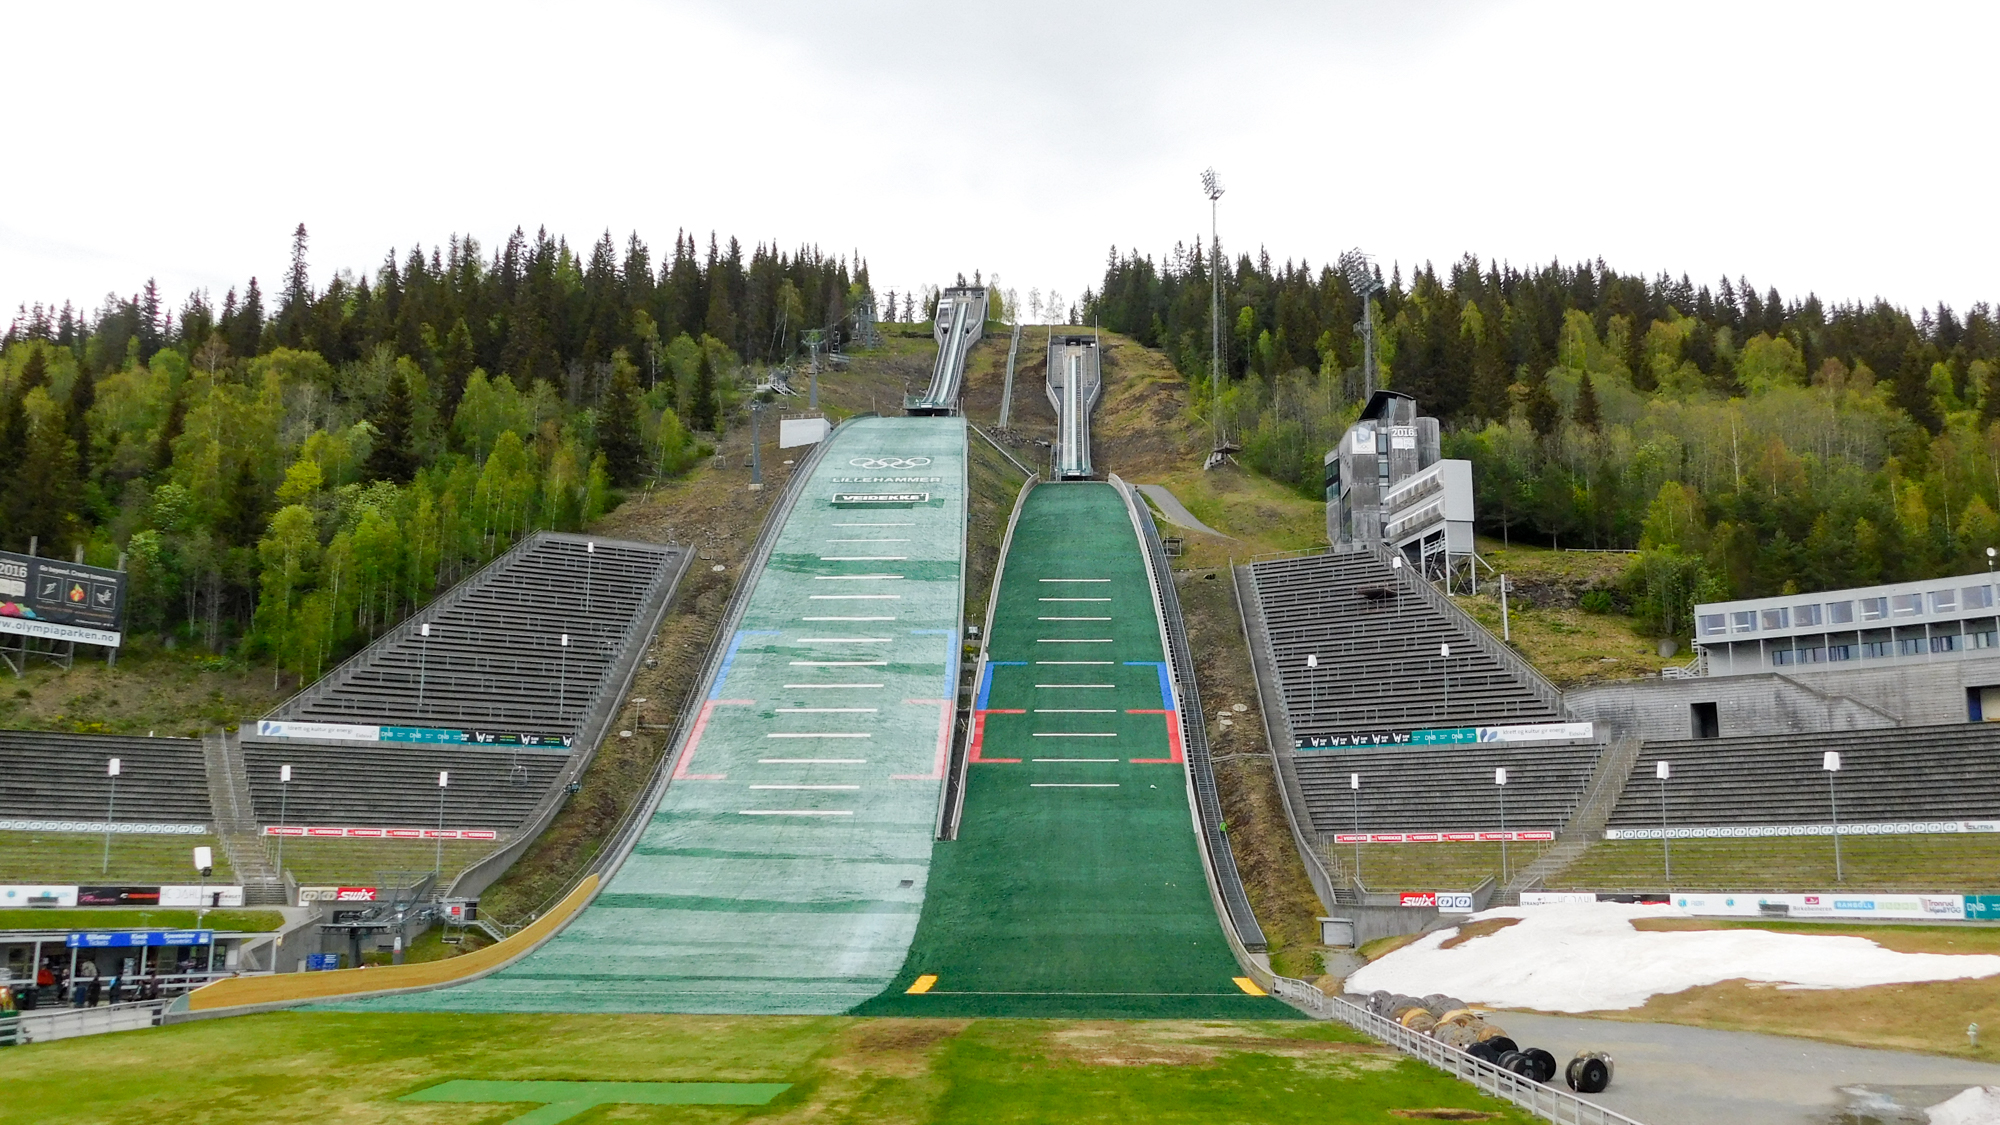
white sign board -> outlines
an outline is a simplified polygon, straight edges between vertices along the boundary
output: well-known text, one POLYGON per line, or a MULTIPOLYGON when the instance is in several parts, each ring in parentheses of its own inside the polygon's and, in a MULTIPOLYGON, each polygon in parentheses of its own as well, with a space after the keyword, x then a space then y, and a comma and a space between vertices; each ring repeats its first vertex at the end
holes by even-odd
POLYGON ((1476 740, 1481 743, 1509 743, 1574 740, 1587 740, 1593 737, 1594 727, 1589 721, 1568 723, 1524 724, 1476 728, 1476 740))
POLYGON ((781 449, 814 444, 824 439, 830 431, 831 425, 826 418, 788 418, 780 420, 780 433, 779 444, 781 449))
POLYGON ((78 887, 73 885, 65 886, 37 885, 0 885, 0 907, 13 908, 37 906, 46 907, 76 907, 78 898, 78 887))
POLYGON ((159 903, 162 907, 207 908, 221 907, 238 908, 243 907, 243 888, 239 885, 211 885, 204 888, 198 885, 190 886, 161 886, 159 903))

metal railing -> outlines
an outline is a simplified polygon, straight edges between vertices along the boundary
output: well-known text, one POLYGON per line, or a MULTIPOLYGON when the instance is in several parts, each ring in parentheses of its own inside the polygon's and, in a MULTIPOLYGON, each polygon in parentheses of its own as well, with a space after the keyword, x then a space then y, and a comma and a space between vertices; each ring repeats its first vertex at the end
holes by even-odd
POLYGON ((22 1042, 37 1043, 97 1034, 159 1026, 162 1013, 170 1002, 164 998, 87 1008, 48 1008, 21 1012, 18 1027, 22 1042))
POLYGON ((1225 826, 1206 733, 1206 724, 1188 638, 1164 545, 1150 510, 1129 483, 1113 478, 1141 534, 1174 675, 1183 745, 1207 856, 1230 923, 1238 940, 1248 952, 1267 953, 1268 943, 1248 898, 1225 826))
POLYGON ((1267 988, 1275 995, 1309 1013, 1340 1022, 1384 1042, 1491 1095, 1560 1125, 1639 1125, 1643 1123, 1553 1086, 1538 1083, 1401 1025, 1342 998, 1329 996, 1306 982, 1275 976, 1267 988))
POLYGON ((1400 583, 1411 587, 1432 610, 1453 621, 1467 637, 1482 648, 1529 690, 1555 715, 1566 719, 1571 715, 1559 690, 1525 659, 1488 631, 1480 622, 1422 578, 1403 583, 1400 577, 1408 568, 1391 568, 1388 549, 1378 547, 1372 554, 1383 567, 1395 571, 1400 583))

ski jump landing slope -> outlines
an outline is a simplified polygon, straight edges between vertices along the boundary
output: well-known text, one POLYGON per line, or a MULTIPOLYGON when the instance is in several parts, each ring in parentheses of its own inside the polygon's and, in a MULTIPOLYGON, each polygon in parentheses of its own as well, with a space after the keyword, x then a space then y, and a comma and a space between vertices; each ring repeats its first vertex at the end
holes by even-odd
POLYGON ((911 956, 891 987, 856 1013, 874 1015, 1079 1017, 1294 1018, 1299 1014, 1245 982, 1215 913, 1194 828, 1177 703, 1144 556, 1128 508, 1112 484, 1063 482, 1035 487, 1019 514, 1003 569, 974 715, 958 838, 936 844, 931 886, 911 956))
POLYGON ((842 1013, 890 984, 904 962, 922 910, 951 735, 962 603, 966 432, 961 418, 863 418, 838 428, 783 525, 767 567, 754 577, 747 606, 644 833, 588 909, 537 951, 498 973, 454 988, 357 1002, 375 1010, 774 1013, 842 1013))

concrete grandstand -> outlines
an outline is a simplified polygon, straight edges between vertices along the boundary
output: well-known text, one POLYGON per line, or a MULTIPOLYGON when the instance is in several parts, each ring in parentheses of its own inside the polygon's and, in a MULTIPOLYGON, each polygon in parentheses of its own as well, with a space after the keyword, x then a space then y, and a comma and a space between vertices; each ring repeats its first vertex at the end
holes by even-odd
POLYGON ((489 881, 560 803, 565 783, 582 772, 692 555, 687 549, 539 532, 532 535, 240 734, 219 731, 199 740, 0 731, 0 758, 12 820, 0 830, 101 833, 108 818, 116 833, 134 837, 178 833, 216 844, 251 904, 286 901, 285 876, 272 862, 278 837, 299 836, 288 861, 316 855, 308 840, 341 840, 344 847, 319 857, 308 877, 372 881, 381 871, 415 865, 407 841, 423 842, 422 868, 429 871, 439 829, 452 836, 454 860, 491 856, 489 881), (121 760, 120 811, 111 805, 107 761, 121 760), (445 801, 440 801, 439 772, 451 775, 445 801))

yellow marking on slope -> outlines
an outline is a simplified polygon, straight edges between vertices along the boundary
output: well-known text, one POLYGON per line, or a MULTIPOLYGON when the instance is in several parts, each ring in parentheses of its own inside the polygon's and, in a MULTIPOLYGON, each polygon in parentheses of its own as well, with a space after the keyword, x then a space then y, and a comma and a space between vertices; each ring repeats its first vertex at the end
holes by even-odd
POLYGON ((1252 996, 1264 996, 1268 994, 1255 983, 1253 979, 1246 977, 1233 977, 1234 982, 1242 992, 1252 996))
POLYGON ((929 992, 939 979, 936 974, 925 974, 919 976, 911 986, 906 990, 906 994, 923 994, 929 992))

